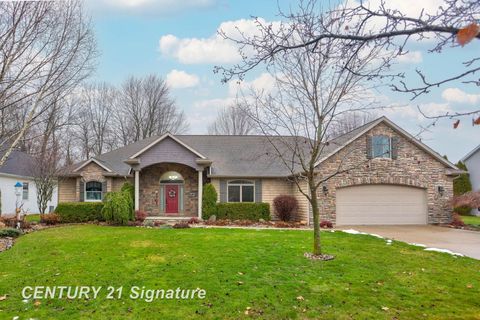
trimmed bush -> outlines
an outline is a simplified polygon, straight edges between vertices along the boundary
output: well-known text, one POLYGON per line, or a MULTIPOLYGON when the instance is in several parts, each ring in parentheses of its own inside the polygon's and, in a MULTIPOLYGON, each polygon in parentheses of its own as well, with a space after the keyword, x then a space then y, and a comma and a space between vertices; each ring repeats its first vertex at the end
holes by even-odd
MULTIPOLYGON (((453 187, 454 195, 457 196, 462 195, 468 192, 472 191, 472 187, 469 176, 468 172, 460 175, 453 180, 453 187)), ((462 206, 454 208, 455 212, 461 215, 469 215, 471 211, 471 207, 467 206, 462 206)), ((456 165, 461 170, 467 171, 467 168, 463 162, 459 161, 456 165)))
POLYGON ((110 223, 123 225, 127 225, 129 220, 133 220, 132 217, 131 199, 129 194, 126 192, 119 191, 121 192, 110 192, 106 194, 104 201, 104 205, 102 211, 103 218, 110 223))
POLYGON ((51 214, 45 214, 41 216, 41 223, 44 223, 48 225, 54 225, 58 223, 59 221, 59 217, 58 215, 54 213, 49 213, 51 214))
POLYGON ((135 218, 135 210, 134 205, 135 207, 134 199, 135 193, 133 184, 129 182, 125 182, 122 187, 121 190, 121 192, 125 193, 125 194, 128 198, 129 203, 131 210, 131 215, 130 220, 134 220, 135 218))
POLYGON ((217 209, 217 219, 244 220, 249 220, 258 221, 259 219, 270 220, 270 207, 268 203, 247 203, 219 203, 216 205, 217 209))
POLYGON ((275 211, 279 219, 286 222, 287 221, 291 221, 293 218, 293 216, 298 208, 298 202, 296 198, 292 196, 288 195, 280 195, 276 197, 275 197, 273 201, 273 206, 274 204, 275 211))
POLYGON ((0 238, 5 237, 17 237, 21 235, 22 233, 20 230, 12 228, 7 228, 5 229, 0 229, 0 238))
POLYGON ((145 211, 137 210, 135 212, 135 221, 143 222, 147 217, 148 215, 145 211))
POLYGON ((99 221, 103 220, 102 212, 103 204, 102 202, 62 202, 64 203, 59 203, 55 211, 59 218, 60 222, 65 223, 76 223, 92 221, 99 221))
POLYGON ((320 223, 320 227, 325 229, 326 228, 331 229, 329 228, 333 228, 333 226, 332 222, 331 222, 327 220, 322 220, 320 223))
POLYGON ((209 183, 205 185, 204 186, 202 200, 202 219, 207 220, 210 216, 218 214, 217 213, 217 193, 214 186, 209 183))

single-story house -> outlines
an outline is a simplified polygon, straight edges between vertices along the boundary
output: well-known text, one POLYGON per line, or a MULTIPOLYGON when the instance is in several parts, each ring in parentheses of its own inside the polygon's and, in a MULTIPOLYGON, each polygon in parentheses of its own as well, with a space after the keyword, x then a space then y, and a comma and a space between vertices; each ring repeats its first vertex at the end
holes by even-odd
MULTIPOLYGON (((471 183, 472 183, 472 191, 480 191, 480 144, 470 152, 464 157, 461 160, 467 167, 471 183)), ((480 215, 480 208, 472 209, 472 214, 476 215, 480 215)))
MULTIPOLYGON (((251 136, 192 135, 175 135, 169 133, 149 138, 87 160, 72 167, 59 184, 59 201, 101 201, 105 192, 119 190, 125 181, 131 181, 135 187, 135 208, 159 218, 176 218, 201 217, 202 193, 205 182, 211 182, 217 190, 219 202, 265 202, 271 204, 277 195, 286 194, 296 197, 300 203, 296 219, 311 222, 312 216, 309 203, 292 181, 292 172, 275 154, 271 142, 279 137, 251 136)), ((412 224, 445 223, 450 221, 452 212, 448 202, 453 193, 453 178, 461 171, 454 165, 384 116, 325 143, 323 156, 317 165, 319 175, 328 175, 340 168, 354 168, 335 176, 322 185, 317 194, 320 204, 321 220, 329 220, 338 225, 371 224, 412 224)), ((307 190, 306 182, 302 182, 302 190, 307 190)))
MULTIPOLYGON (((14 215, 17 206, 21 206, 23 212, 29 214, 35 214, 39 212, 37 201, 37 189, 34 180, 34 170, 36 163, 33 157, 26 153, 18 150, 14 150, 7 159, 3 166, 0 166, 0 197, 1 205, 0 207, 2 215, 14 215), (22 185, 21 194, 17 196, 15 186, 18 183, 22 185)), ((52 198, 48 203, 48 212, 53 211, 57 204, 57 187, 55 187, 53 193, 52 198)))

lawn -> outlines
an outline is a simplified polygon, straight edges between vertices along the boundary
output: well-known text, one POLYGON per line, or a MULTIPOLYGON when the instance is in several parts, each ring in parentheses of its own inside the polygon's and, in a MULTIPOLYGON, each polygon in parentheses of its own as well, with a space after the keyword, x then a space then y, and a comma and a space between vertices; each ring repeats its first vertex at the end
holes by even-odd
POLYGON ((303 253, 311 247, 311 232, 305 231, 202 229, 152 229, 125 227, 105 227, 90 225, 79 225, 48 229, 20 237, 12 249, 0 254, 0 296, 7 295, 6 299, 0 302, 0 319, 11 319, 16 315, 23 319, 33 318, 78 319, 182 319, 193 318, 222 319, 250 317, 264 319, 311 318, 334 319, 413 319, 421 318, 450 319, 479 319, 480 312, 480 261, 436 252, 430 252, 399 242, 388 245, 385 240, 366 235, 352 235, 339 232, 322 232, 323 242, 326 252, 336 255, 336 260, 325 262, 311 261, 304 258, 303 253), (21 292, 24 286, 55 286, 66 285, 103 286, 97 299, 53 299, 22 302, 21 292), (132 286, 144 286, 148 289, 200 288, 206 290, 206 298, 191 300, 155 300, 151 302, 129 299, 128 294, 132 286), (106 300, 107 286, 124 287, 121 299, 106 300))
POLYGON ((461 217, 465 224, 480 228, 480 216, 471 216, 465 215, 461 217))

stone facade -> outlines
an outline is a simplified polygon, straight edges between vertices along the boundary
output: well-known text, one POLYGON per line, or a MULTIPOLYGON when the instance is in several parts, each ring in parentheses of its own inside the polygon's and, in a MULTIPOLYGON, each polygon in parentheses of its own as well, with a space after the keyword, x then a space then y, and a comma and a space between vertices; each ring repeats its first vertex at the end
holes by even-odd
POLYGON ((162 163, 149 166, 140 171, 140 210, 144 211, 151 216, 157 216, 164 215, 164 213, 160 212, 160 179, 163 174, 168 171, 175 171, 181 174, 184 180, 184 189, 183 204, 184 210, 177 215, 180 216, 197 216, 198 200, 198 172, 195 170, 185 165, 169 163, 162 163))
POLYGON ((320 187, 317 194, 319 202, 321 220, 329 220, 335 223, 336 219, 335 201, 337 188, 357 185, 372 184, 385 184, 410 186, 425 189, 427 193, 428 213, 428 223, 446 223, 451 221, 452 210, 448 203, 449 199, 453 194, 453 177, 445 175, 446 166, 385 124, 381 123, 354 141, 339 152, 320 164, 318 168, 319 172, 318 177, 324 177, 335 172, 340 168, 349 170, 330 179, 324 184, 328 189, 326 196, 320 187), (394 160, 385 158, 367 159, 367 136, 386 135, 390 137, 396 136, 399 140, 398 151, 398 158, 394 160), (445 189, 442 196, 437 190, 438 185, 445 189))

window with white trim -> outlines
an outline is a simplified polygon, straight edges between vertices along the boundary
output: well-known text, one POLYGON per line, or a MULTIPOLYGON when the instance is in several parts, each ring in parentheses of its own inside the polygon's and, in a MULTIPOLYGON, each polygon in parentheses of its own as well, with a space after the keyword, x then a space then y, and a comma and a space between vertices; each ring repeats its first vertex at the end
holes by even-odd
POLYGON ((231 180, 233 181, 228 181, 227 186, 227 198, 228 202, 255 202, 255 185, 253 181, 245 180, 231 180))
POLYGON ((392 146, 390 137, 382 135, 372 136, 372 158, 391 158, 392 150, 392 146))
POLYGON ((29 183, 27 182, 23 182, 22 187, 23 194, 22 195, 22 199, 24 200, 28 200, 29 196, 29 183))
POLYGON ((102 201, 102 183, 98 181, 90 181, 86 183, 85 184, 85 201, 102 201))

